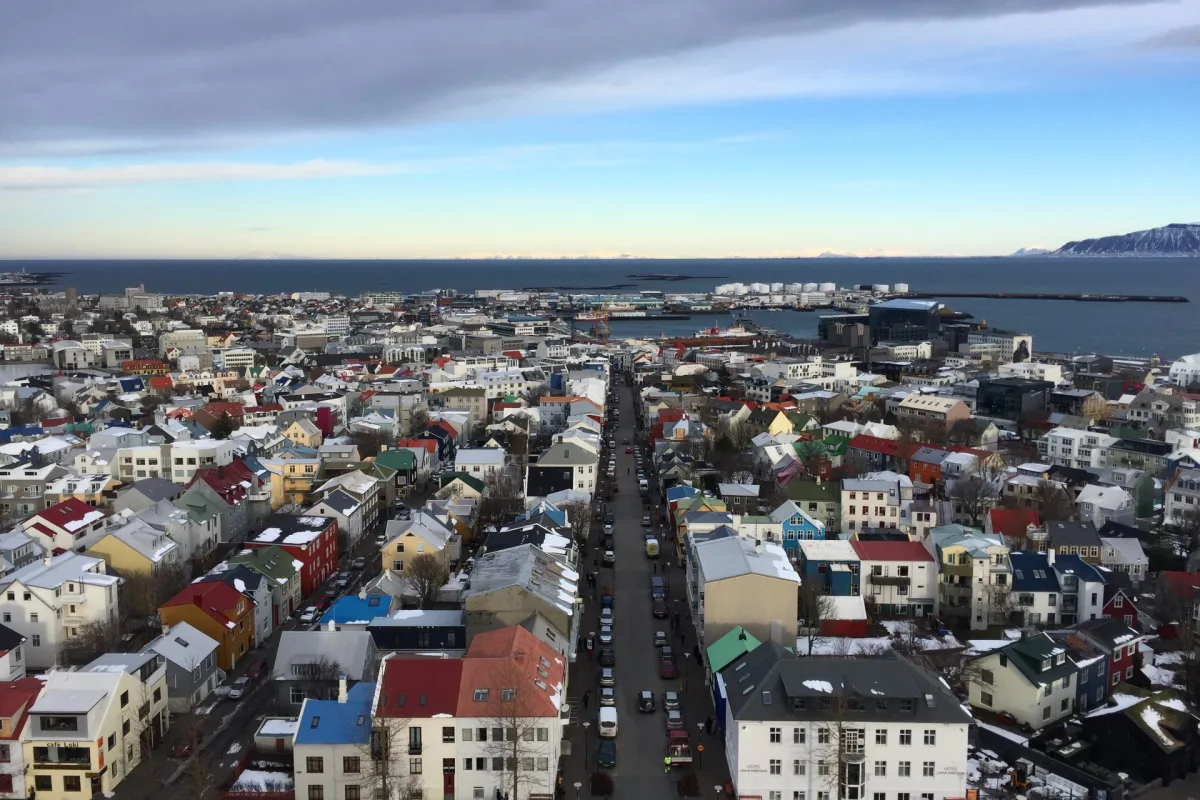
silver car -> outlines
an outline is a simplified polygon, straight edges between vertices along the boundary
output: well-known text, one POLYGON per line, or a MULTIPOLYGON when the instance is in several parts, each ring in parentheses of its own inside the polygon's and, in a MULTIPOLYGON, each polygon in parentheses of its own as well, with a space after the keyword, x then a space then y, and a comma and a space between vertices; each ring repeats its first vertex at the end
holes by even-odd
POLYGON ((599 643, 606 646, 611 645, 613 641, 612 628, 606 625, 601 625, 599 633, 599 643))
POLYGON ((615 686, 615 673, 613 667, 603 667, 601 671, 599 682, 602 687, 611 687, 615 686))
POLYGON ((600 704, 602 707, 606 706, 611 707, 616 705, 615 689, 611 687, 602 687, 600 690, 600 704))
POLYGON ((601 611, 599 618, 599 623, 601 626, 605 626, 611 629, 614 623, 614 616, 611 608, 606 608, 601 611))

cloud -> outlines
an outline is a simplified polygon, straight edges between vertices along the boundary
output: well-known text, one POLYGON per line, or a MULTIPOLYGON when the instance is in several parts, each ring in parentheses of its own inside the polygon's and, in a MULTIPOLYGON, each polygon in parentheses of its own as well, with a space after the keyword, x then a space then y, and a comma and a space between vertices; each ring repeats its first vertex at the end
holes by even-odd
MULTIPOLYGON (((303 131, 342 131, 469 112, 478 100, 503 109, 505 97, 517 101, 526 89, 584 83, 606 74, 622 74, 627 84, 608 87, 611 103, 624 94, 637 99, 649 74, 620 72, 629 65, 671 59, 712 49, 876 24, 984 19, 1023 12, 1138 5, 1140 0, 659 0, 613 0, 567 3, 556 0, 360 0, 349 4, 318 0, 210 0, 204 3, 158 0, 154 3, 74 4, 69 9, 46 3, 9 4, 0 34, 0 97, 4 97, 0 142, 11 147, 32 143, 143 143, 303 131)), ((717 90, 723 95, 755 94, 754 70, 743 69, 717 90)), ((684 98, 697 96, 686 75, 678 75, 684 98)), ((776 86, 777 73, 756 75, 776 86)), ((815 84, 823 75, 811 73, 804 78, 815 84)))
POLYGON ((1149 46, 1155 48, 1174 49, 1178 48, 1183 49, 1200 48, 1200 24, 1176 28, 1148 39, 1144 43, 1149 46))

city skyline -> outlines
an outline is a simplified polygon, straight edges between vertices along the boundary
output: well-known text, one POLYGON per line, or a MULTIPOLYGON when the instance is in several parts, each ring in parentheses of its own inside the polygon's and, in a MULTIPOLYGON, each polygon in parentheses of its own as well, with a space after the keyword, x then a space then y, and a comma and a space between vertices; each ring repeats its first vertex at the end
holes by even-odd
POLYGON ((265 2, 248 11, 229 1, 198 8, 174 2, 107 15, 101 8, 75 9, 70 17, 26 6, 0 36, 0 93, 8 99, 0 132, 0 258, 232 257, 268 251, 308 258, 411 258, 636 254, 649 257, 793 256, 833 252, 867 255, 988 255, 1194 220, 1200 166, 1187 158, 1200 113, 1187 98, 1200 72, 1200 2, 938 3, 780 3, 668 2, 650 8, 618 0, 599 13, 565 12, 538 1, 503 10, 463 0, 423 12, 372 1, 335 9, 324 4, 265 2))

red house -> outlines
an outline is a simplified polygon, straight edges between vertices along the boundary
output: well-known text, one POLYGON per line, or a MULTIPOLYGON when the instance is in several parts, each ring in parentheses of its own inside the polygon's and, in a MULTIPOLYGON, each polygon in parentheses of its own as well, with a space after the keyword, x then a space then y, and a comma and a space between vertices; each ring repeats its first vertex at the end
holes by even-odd
POLYGON ((864 597, 860 596, 828 596, 831 607, 829 617, 820 621, 820 635, 827 637, 850 638, 862 638, 867 636, 868 618, 864 597))
POLYGON ((203 468, 196 471, 189 486, 198 481, 203 481, 219 494, 226 503, 233 505, 243 502, 251 491, 261 489, 264 481, 246 466, 242 460, 236 459, 229 464, 211 468, 203 468))
POLYGON ((1133 677, 1135 668, 1134 657, 1138 650, 1138 643, 1141 638, 1137 631, 1120 621, 1111 619, 1093 619, 1083 621, 1076 625, 1070 639, 1081 639, 1096 650, 1105 654, 1108 658, 1109 688, 1133 677))
POLYGON ((1040 549, 1027 546, 1027 533, 1030 526, 1036 528, 1040 526, 1040 520, 1037 510, 1026 508, 1016 508, 1010 509, 999 508, 991 509, 985 520, 985 534, 1003 536, 1006 541, 1011 540, 1016 544, 1012 545, 1014 549, 1040 549))
POLYGON ((1105 603, 1103 609, 1103 617, 1117 620, 1136 630, 1141 630, 1138 611, 1133 601, 1132 594, 1124 587, 1105 584, 1105 603))
POLYGON ((94 508, 73 496, 34 515, 21 523, 22 530, 55 555, 76 549, 90 543, 81 541, 90 533, 98 533, 103 527, 107 512, 94 508))
POLYGON ((301 591, 304 597, 312 596, 338 568, 338 523, 334 518, 319 516, 291 514, 274 514, 267 521, 263 530, 252 539, 248 539, 245 543, 248 548, 266 547, 274 544, 287 552, 300 563, 301 591))

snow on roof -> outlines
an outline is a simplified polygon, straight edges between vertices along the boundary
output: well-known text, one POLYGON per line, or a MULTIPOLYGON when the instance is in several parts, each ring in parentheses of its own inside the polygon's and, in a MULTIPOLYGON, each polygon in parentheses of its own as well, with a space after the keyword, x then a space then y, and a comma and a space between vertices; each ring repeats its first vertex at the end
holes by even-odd
POLYGON ((812 690, 828 693, 833 693, 833 687, 829 681, 819 680, 813 680, 812 679, 803 681, 803 685, 812 690))
POLYGON ((104 518, 104 512, 94 510, 87 513, 79 519, 66 522, 63 527, 70 532, 74 532, 81 528, 91 524, 104 518))
POLYGON ((267 528, 260 532, 256 538, 256 541, 271 542, 278 540, 282 533, 282 532, 279 528, 271 527, 272 528, 267 528))

